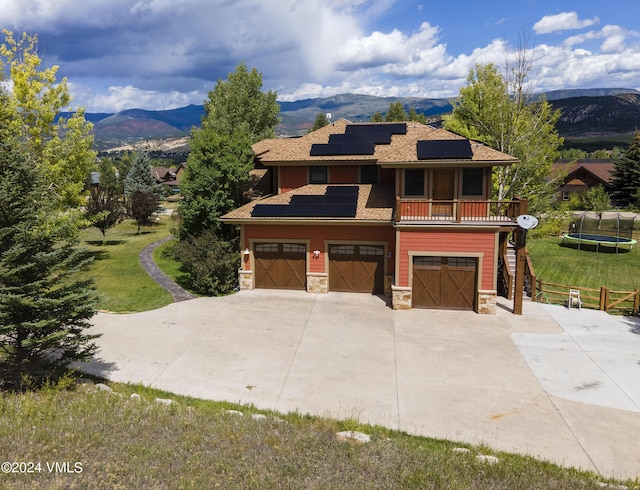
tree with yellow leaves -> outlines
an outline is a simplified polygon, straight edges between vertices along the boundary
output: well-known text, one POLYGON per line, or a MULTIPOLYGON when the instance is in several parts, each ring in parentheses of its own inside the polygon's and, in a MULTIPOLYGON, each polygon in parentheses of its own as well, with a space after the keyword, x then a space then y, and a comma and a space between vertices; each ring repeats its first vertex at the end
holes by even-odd
POLYGON ((0 81, 9 82, 5 91, 5 107, 3 113, 8 120, 4 128, 3 138, 15 138, 22 143, 36 163, 48 186, 61 206, 76 206, 80 204, 84 183, 94 164, 96 155, 92 150, 93 138, 91 134, 92 124, 84 119, 84 110, 80 109, 67 118, 60 117, 61 111, 70 110, 69 105, 71 101, 66 78, 57 83, 56 77, 59 66, 41 68, 42 61, 38 54, 38 38, 24 33, 17 40, 9 30, 2 30, 6 40, 0 47, 0 81), (5 70, 9 77, 4 79, 5 70))

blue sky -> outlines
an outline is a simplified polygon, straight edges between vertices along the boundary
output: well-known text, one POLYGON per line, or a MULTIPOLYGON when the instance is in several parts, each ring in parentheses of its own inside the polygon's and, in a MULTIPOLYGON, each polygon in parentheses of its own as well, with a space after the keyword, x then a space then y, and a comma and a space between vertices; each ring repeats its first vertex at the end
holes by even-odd
POLYGON ((640 11, 637 0, 485 0, 255 0, 0 0, 0 27, 19 33, 25 31, 39 36, 39 52, 46 65, 59 65, 59 77, 67 77, 74 98, 73 107, 82 106, 90 112, 114 112, 129 108, 166 109, 202 103, 218 79, 224 79, 241 60, 263 73, 264 88, 277 91, 281 101, 326 96, 349 92, 385 96, 455 97, 474 64, 491 62, 502 67, 526 33, 533 61, 532 88, 536 91, 572 88, 618 87, 640 89, 640 11))

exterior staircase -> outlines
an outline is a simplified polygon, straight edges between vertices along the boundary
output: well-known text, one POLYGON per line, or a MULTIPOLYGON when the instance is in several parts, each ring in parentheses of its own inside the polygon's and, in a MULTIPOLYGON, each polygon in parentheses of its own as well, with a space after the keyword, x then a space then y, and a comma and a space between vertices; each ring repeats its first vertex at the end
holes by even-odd
MULTIPOLYGON (((515 283, 516 261, 516 253, 514 245, 509 241, 507 248, 507 260, 510 269, 513 275, 512 291, 515 291, 515 283)), ((526 291, 527 290, 523 290, 523 298, 528 298, 526 291)))

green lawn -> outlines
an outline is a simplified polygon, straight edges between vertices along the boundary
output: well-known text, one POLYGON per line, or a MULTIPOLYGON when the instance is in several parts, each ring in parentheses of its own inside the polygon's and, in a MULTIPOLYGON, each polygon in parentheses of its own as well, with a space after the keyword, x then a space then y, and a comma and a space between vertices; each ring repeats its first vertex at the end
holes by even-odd
POLYGON ((527 245, 532 261, 536 276, 546 282, 593 288, 604 286, 615 290, 632 291, 636 288, 640 289, 640 253, 637 246, 630 252, 610 253, 579 250, 575 247, 561 246, 561 238, 539 238, 528 241, 527 245))
MULTIPOLYGON (((155 262, 162 271, 177 284, 188 290, 188 286, 187 282, 189 274, 183 271, 179 262, 173 258, 172 248, 175 243, 174 239, 159 246, 154 252, 153 257, 155 262)), ((196 295, 193 291, 189 291, 193 294, 196 295)))
POLYGON ((101 232, 93 227, 86 230, 82 244, 95 259, 86 273, 94 279, 99 296, 99 308, 115 312, 127 312, 144 311, 161 307, 171 303, 172 299, 171 295, 152 280, 139 263, 139 254, 144 247, 169 235, 173 222, 167 217, 163 217, 153 225, 142 227, 140 236, 137 232, 137 224, 132 221, 126 221, 107 231, 104 243, 101 232))
MULTIPOLYGON (((4 394, 0 399, 0 445, 4 462, 34 462, 33 471, 0 474, 2 489, 40 488, 117 489, 157 488, 162 489, 303 489, 540 489, 598 489, 607 480, 593 473, 564 468, 528 457, 493 451, 487 448, 424 437, 413 437, 401 432, 359 424, 356 420, 338 421, 295 414, 285 415, 264 411, 265 419, 257 420, 250 416, 262 412, 254 407, 182 397, 139 386, 112 384, 114 394, 81 384, 66 390, 56 387, 23 394, 4 394), (343 430, 358 430, 371 436, 371 443, 363 444, 337 441, 335 433, 343 430), (492 465, 475 459, 478 454, 498 456, 499 461, 492 465), (67 464, 66 471, 49 471, 47 464, 67 464), (156 397, 176 400, 169 406, 154 402, 156 397), (453 448, 468 447, 469 453, 453 452, 453 448), (241 410, 244 416, 225 412, 229 409, 241 410), (130 393, 141 394, 141 400, 131 400, 130 393)), ((637 488, 638 480, 625 482, 629 488, 637 488)))

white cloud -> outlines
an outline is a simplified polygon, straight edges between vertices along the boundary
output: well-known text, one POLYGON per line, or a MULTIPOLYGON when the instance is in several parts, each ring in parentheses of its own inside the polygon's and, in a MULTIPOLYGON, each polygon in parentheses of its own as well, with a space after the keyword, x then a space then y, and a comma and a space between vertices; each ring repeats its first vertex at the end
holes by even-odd
POLYGON ((87 107, 89 112, 102 112, 111 113, 134 108, 152 110, 162 110, 178 108, 191 104, 202 104, 207 95, 201 92, 193 92, 187 93, 175 91, 160 92, 158 91, 144 90, 131 86, 111 86, 103 93, 95 94, 91 88, 75 84, 70 84, 70 92, 73 96, 72 107, 87 107))
POLYGON ((594 25, 599 22, 599 17, 594 17, 591 19, 579 20, 578 15, 575 11, 570 12, 565 12, 558 14, 545 16, 533 25, 533 31, 537 34, 547 34, 562 31, 580 29, 594 25))

